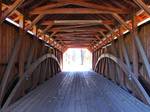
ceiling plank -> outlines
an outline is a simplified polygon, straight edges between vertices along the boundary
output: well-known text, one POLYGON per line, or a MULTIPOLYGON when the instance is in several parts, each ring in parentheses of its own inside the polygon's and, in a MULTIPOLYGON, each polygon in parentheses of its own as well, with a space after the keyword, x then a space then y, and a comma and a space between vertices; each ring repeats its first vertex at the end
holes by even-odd
POLYGON ((16 0, 8 9, 7 11, 6 9, 6 11, 2 13, 1 22, 1 23, 14 11, 26 0, 16 0))

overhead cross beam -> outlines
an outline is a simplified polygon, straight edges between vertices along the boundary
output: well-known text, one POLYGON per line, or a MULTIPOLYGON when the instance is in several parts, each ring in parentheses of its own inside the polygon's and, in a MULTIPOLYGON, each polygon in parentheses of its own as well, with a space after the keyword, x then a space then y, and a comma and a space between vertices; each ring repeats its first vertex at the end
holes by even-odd
POLYGON ((97 25, 106 24, 110 25, 113 24, 113 21, 109 20, 54 20, 52 21, 45 21, 40 24, 43 25, 51 25, 49 24, 58 25, 97 25))
MULTIPOLYGON (((112 12, 105 10, 94 9, 88 8, 57 8, 53 9, 43 10, 35 11, 31 11, 30 13, 31 15, 40 14, 111 14, 112 12)), ((122 12, 123 14, 126 12, 122 12)))
POLYGON ((61 32, 86 32, 91 31, 89 32, 93 31, 92 32, 104 31, 108 31, 106 29, 100 28, 85 28, 71 29, 53 29, 55 28, 51 29, 50 28, 49 32, 56 32, 54 31, 61 32))
POLYGON ((63 36, 68 35, 95 35, 97 33, 93 32, 74 32, 70 33, 57 33, 56 36, 60 36, 65 35, 63 36))

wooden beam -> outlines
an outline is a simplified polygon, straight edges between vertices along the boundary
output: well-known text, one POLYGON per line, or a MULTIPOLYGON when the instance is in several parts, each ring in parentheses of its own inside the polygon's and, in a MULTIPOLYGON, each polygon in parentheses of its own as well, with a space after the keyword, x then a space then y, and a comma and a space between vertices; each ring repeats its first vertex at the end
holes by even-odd
POLYGON ((48 31, 53 32, 57 32, 55 31, 60 32, 79 32, 82 31, 80 32, 84 31, 82 32, 86 31, 84 32, 88 31, 92 32, 90 31, 94 32, 103 31, 108 31, 106 29, 100 28, 81 28, 75 29, 77 28, 73 29, 57 29, 59 30, 55 29, 51 29, 48 31))
POLYGON ((113 30, 109 25, 105 24, 103 25, 111 32, 109 33, 113 33, 113 30))
POLYGON ((136 4, 148 14, 150 15, 150 10, 146 4, 141 0, 133 0, 136 4))
POLYGON ((131 33, 132 39, 132 55, 133 67, 133 71, 138 79, 139 74, 138 71, 139 66, 138 68, 139 65, 138 62, 138 51, 135 43, 134 38, 136 34, 135 35, 137 28, 137 22, 135 20, 135 13, 133 13, 132 18, 132 29, 131 33))
POLYGON ((48 25, 53 23, 55 25, 95 25, 108 24, 108 25, 113 24, 113 21, 109 20, 55 20, 53 21, 45 21, 40 24, 43 25, 48 25))
POLYGON ((84 28, 86 27, 90 27, 100 25, 98 24, 84 24, 82 25, 76 25, 68 26, 58 27, 60 26, 53 28, 55 29, 59 29, 57 30, 62 29, 68 29, 81 28, 85 27, 84 28))
POLYGON ((53 26, 53 23, 49 24, 43 31, 43 35, 44 34, 53 26))
MULTIPOLYGON (((69 39, 73 38, 77 38, 75 39, 80 38, 89 39, 94 38, 95 40, 95 35, 68 35, 64 36, 63 37, 61 36, 56 36, 56 39, 58 39, 63 38, 61 39, 67 38, 71 38, 69 39), (61 38, 59 38, 59 37, 60 37, 61 38)), ((99 39, 98 38, 98 40, 99 40, 99 39)))
POLYGON ((42 10, 38 11, 31 11, 30 13, 31 15, 40 14, 111 14, 112 12, 104 10, 93 9, 87 8, 57 8, 53 9, 45 10, 40 11, 42 10))
POLYGON ((87 45, 67 45, 68 48, 87 48, 89 46, 87 45))
POLYGON ((42 14, 39 14, 32 22, 30 25, 25 28, 25 30, 29 30, 30 29, 37 23, 46 15, 42 14))
POLYGON ((122 0, 133 7, 137 8, 136 7, 136 4, 135 4, 131 1, 126 0, 122 0))
POLYGON ((20 7, 23 8, 27 5, 32 3, 34 0, 29 0, 31 1, 27 1, 23 3, 20 7))
MULTIPOLYGON (((123 14, 130 12, 127 10, 114 7, 110 7, 109 5, 109 7, 102 5, 98 5, 94 3, 83 1, 81 1, 77 0, 79 1, 69 0, 62 0, 64 1, 60 1, 64 3, 61 4, 65 3, 72 4, 72 5, 76 5, 88 8, 98 9, 98 10, 110 12, 117 13, 122 13, 120 14, 124 13, 123 14)), ((49 9, 50 4, 49 4, 45 6, 43 10, 49 9)))
POLYGON ((99 27, 94 27, 90 26, 92 27, 81 27, 77 28, 77 27, 72 28, 74 27, 70 28, 58 28, 60 27, 56 28, 55 27, 50 29, 52 31, 66 30, 69 30, 67 31, 72 30, 93 30, 94 29, 98 31, 99 30, 107 31, 107 29, 99 27))
POLYGON ((1 23, 15 10, 25 1, 23 0, 17 0, 7 9, 9 10, 7 10, 3 13, 2 14, 1 23))
POLYGON ((78 43, 83 43, 81 45, 88 45, 91 43, 88 41, 72 41, 68 42, 68 41, 63 42, 67 45, 75 45, 73 44, 77 45, 75 44, 79 45, 81 44, 78 43))
POLYGON ((56 2, 58 3, 54 2, 56 3, 49 3, 49 4, 38 7, 32 10, 33 11, 45 10, 50 9, 55 7, 56 8, 64 6, 70 4, 66 2, 56 2))
POLYGON ((82 40, 98 40, 96 37, 95 39, 93 35, 91 36, 70 36, 60 37, 56 37, 55 40, 63 40, 61 41, 69 40, 67 41, 71 40, 69 41, 82 40))
MULTIPOLYGON (((43 18, 45 14, 39 14, 34 20, 27 28, 28 29, 29 29, 43 18)), ((52 4, 47 7, 52 8, 54 8, 66 5, 68 3, 64 4, 66 3, 55 3, 57 4, 52 4)), ((46 33, 49 28, 52 27, 52 24, 48 25, 48 27, 42 32, 45 33, 46 33)), ((33 9, 35 10, 39 10, 37 9, 43 10, 41 9, 46 8, 46 6, 42 6, 44 7, 40 7, 33 9)))
POLYGON ((58 36, 65 35, 63 36, 68 35, 84 35, 82 34, 87 35, 94 35, 98 33, 92 32, 73 32, 71 33, 58 33, 54 36, 58 36))
POLYGON ((118 14, 114 13, 111 15, 122 25, 129 30, 131 30, 131 29, 126 23, 118 14))
POLYGON ((97 35, 95 35, 96 38, 100 41, 101 41, 101 38, 97 35))
POLYGON ((45 2, 47 2, 47 0, 41 0, 35 3, 31 6, 29 7, 29 11, 31 8, 31 10, 36 8, 37 7, 41 5, 45 2))
POLYGON ((127 6, 122 3, 124 2, 113 1, 113 3, 121 9, 126 10, 130 10, 126 8, 129 8, 127 6))
POLYGON ((107 38, 107 36, 101 31, 98 32, 105 38, 107 38))
POLYGON ((110 26, 106 24, 103 25, 109 30, 111 35, 114 37, 114 36, 118 37, 118 36, 110 26))

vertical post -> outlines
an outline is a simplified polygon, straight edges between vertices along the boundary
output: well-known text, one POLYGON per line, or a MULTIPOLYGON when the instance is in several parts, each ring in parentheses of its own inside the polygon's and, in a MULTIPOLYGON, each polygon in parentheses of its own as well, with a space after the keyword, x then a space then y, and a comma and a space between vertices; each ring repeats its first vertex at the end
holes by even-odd
POLYGON ((51 76, 53 77, 55 75, 54 70, 54 66, 53 62, 54 64, 53 59, 50 60, 51 74, 52 72, 51 76))
POLYGON ((94 60, 95 56, 94 58, 94 52, 92 52, 92 67, 94 71, 94 67, 95 63, 94 65, 95 62, 95 58, 94 60))
MULTIPOLYGON (((19 52, 20 52, 19 55, 20 53, 19 58, 19 77, 20 79, 23 75, 25 68, 24 63, 25 65, 25 51, 24 53, 25 43, 26 41, 22 41, 21 44, 20 48, 21 46, 21 48, 19 52)), ((24 39, 23 40, 25 39, 24 24, 24 19, 23 15, 20 15, 19 22, 20 27, 19 32, 20 37, 24 39)), ((21 95, 24 95, 24 83, 21 89, 20 87, 21 91, 21 95)))
MULTIPOLYGON (((124 60, 123 56, 122 52, 123 54, 122 50, 122 46, 120 41, 120 37, 118 40, 119 42, 118 41, 119 47, 118 45, 119 49, 119 56, 122 61, 124 60)), ((125 75, 121 69, 120 72, 120 76, 121 84, 124 88, 125 84, 125 75)))
POLYGON ((137 28, 136 30, 137 26, 137 25, 134 14, 136 13, 134 13, 132 17, 132 28, 131 32, 132 40, 132 48, 133 56, 132 54, 133 66, 133 71, 135 75, 136 73, 136 77, 138 77, 138 58, 137 49, 135 44, 134 37, 136 34, 135 35, 137 28))
MULTIPOLYGON (((1 47, 2 43, 2 24, 0 24, 0 48, 2 48, 2 45, 1 47)), ((2 18, 2 0, 0 0, 0 22, 2 18)), ((0 53, 0 58, 2 59, 1 55, 2 56, 0 53)), ((1 108, 1 104, 0 102, 0 106, 1 108)), ((2 51, 1 50, 1 52, 2 52, 2 51)), ((1 77, 0 76, 0 78, 1 78, 1 77)), ((1 88, 0 87, 0 89, 1 89, 1 88)))
MULTIPOLYGON (((116 66, 114 62, 113 64, 115 67, 114 66, 116 73, 113 75, 115 75, 115 79, 116 83, 119 83, 120 79, 119 81, 120 77, 119 79, 120 75, 119 77, 120 73, 119 69, 117 65, 116 66)), ((115 44, 116 43, 112 42, 112 51, 113 51, 115 56, 117 57, 117 54, 115 44)))
POLYGON ((31 46, 31 48, 29 52, 28 59, 27 60, 26 69, 28 69, 32 62, 33 56, 34 55, 35 43, 31 46))
POLYGON ((49 77, 50 77, 50 73, 49 73, 50 66, 49 66, 50 65, 50 59, 46 60, 46 69, 44 70, 45 71, 45 80, 48 80, 49 77), (47 70, 46 70, 47 69, 47 70))

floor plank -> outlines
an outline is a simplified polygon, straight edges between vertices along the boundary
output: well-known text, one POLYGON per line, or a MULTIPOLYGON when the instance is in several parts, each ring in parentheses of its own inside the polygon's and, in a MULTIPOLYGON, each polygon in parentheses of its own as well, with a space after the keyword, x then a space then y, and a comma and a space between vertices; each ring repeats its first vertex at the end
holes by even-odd
POLYGON ((150 112, 150 107, 144 104, 121 88, 105 78, 91 71, 86 71, 88 72, 63 72, 52 78, 48 81, 43 84, 21 99, 14 104, 9 107, 5 112, 150 112))

